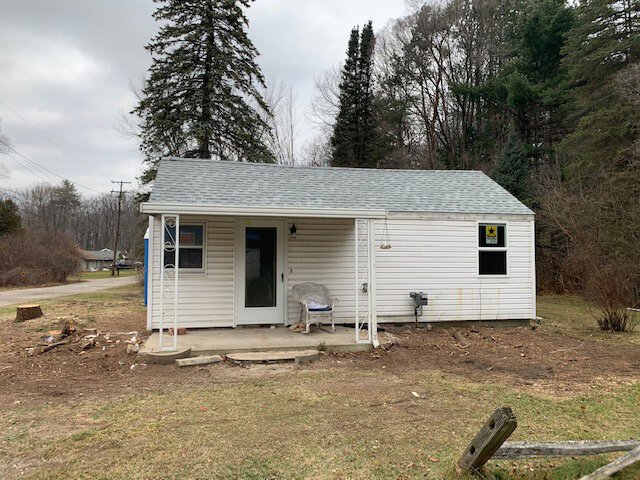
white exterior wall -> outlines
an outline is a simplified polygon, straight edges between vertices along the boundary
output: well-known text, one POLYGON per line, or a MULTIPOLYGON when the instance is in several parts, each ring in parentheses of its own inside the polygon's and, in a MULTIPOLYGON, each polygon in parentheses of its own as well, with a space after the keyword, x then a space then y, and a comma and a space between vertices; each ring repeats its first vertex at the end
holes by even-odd
MULTIPOLYGON (((198 217, 180 216, 181 225, 192 223, 205 223, 205 272, 194 272, 180 270, 178 304, 180 325, 187 328, 228 327, 233 326, 234 311, 235 277, 235 222, 233 217, 198 217)), ((160 215, 155 219, 152 237, 152 255, 152 290, 149 304, 152 310, 152 329, 159 329, 160 295, 160 265, 162 253, 160 215)), ((172 292, 165 286, 165 301, 172 306, 173 298, 172 292)), ((172 317, 165 321, 165 328, 171 327, 172 317)))
MULTIPOLYGON (((337 301, 334 317, 337 322, 352 323, 355 315, 355 232, 353 219, 288 219, 287 224, 295 223, 297 230, 296 239, 288 239, 287 271, 287 285, 289 292, 294 285, 306 282, 320 283, 326 286, 337 301)), ((300 318, 300 307, 288 294, 288 323, 294 323, 300 318)))
POLYGON ((535 273, 533 219, 516 220, 498 216, 479 218, 411 218, 386 220, 376 220, 377 309, 379 322, 396 321, 405 316, 405 320, 413 319, 414 302, 409 296, 410 291, 426 291, 429 297, 429 302, 420 321, 436 322, 441 321, 526 319, 535 318, 535 273), (478 223, 507 223, 507 276, 494 277, 480 276, 478 272, 478 223), (387 240, 387 232, 392 249, 383 250, 378 247, 387 240))
MULTIPOLYGON (((535 273, 533 218, 517 217, 431 216, 407 215, 402 218, 395 216, 386 221, 375 220, 377 311, 380 322, 413 321, 413 301, 409 296, 410 291, 422 290, 428 293, 430 304, 424 311, 423 322, 474 320, 527 319, 535 317, 535 273), (507 223, 508 276, 492 278, 478 276, 478 221, 485 223, 507 223), (382 250, 381 245, 387 242, 387 232, 392 249, 382 250)), ((285 280, 288 293, 295 284, 309 281, 325 284, 338 300, 335 315, 337 323, 353 323, 355 309, 354 242, 354 219, 291 218, 285 221, 286 229, 294 222, 297 228, 296 238, 292 240, 286 230, 285 280)), ((180 224, 205 223, 205 271, 200 273, 181 272, 179 301, 180 325, 188 328, 231 327, 234 323, 236 245, 234 217, 189 217, 182 214, 180 224)), ((160 217, 156 217, 151 241, 151 290, 149 299, 151 327, 159 327, 159 305, 161 234, 160 217)), ((299 307, 288 294, 286 321, 290 324, 299 319, 299 307)), ((173 301, 169 293, 165 301, 173 301)))

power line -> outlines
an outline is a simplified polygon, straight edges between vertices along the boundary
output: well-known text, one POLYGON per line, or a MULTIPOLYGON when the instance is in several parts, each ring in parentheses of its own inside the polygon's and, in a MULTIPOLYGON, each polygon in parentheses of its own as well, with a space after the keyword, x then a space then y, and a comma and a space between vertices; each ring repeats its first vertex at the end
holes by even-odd
POLYGON ((47 178, 47 181, 51 181, 56 182, 57 180, 53 175, 53 174, 48 172, 47 169, 41 166, 12 147, 8 147, 12 152, 16 154, 24 160, 29 165, 35 170, 41 173, 47 178))
POLYGON ((28 164, 24 164, 9 152, 4 153, 11 158, 18 166, 27 170, 31 173, 38 177, 42 181, 46 182, 50 181, 48 178, 44 177, 36 170, 28 164))
POLYGON ((41 147, 40 145, 32 141, 17 131, 10 127, 5 124, 3 127, 25 141, 29 143, 39 150, 45 154, 49 156, 66 166, 74 169, 74 166, 64 161, 55 155, 41 147))
POLYGON ((69 151, 63 146, 41 131, 28 121, 18 112, 1 99, 0 98, 0 103, 19 118, 23 122, 33 130, 39 134, 53 144, 65 151, 69 157, 73 158, 88 167, 92 169, 96 167, 90 164, 69 153, 69 151))
MULTIPOLYGON (((60 179, 65 180, 69 178, 63 176, 56 173, 20 152, 13 147, 8 145, 9 150, 20 156, 23 159, 35 168, 37 168, 45 175, 49 176, 49 181, 50 180, 57 181, 57 180, 50 177, 52 175, 60 179)), ((75 181, 73 183, 87 190, 97 193, 104 193, 99 191, 75 181)))

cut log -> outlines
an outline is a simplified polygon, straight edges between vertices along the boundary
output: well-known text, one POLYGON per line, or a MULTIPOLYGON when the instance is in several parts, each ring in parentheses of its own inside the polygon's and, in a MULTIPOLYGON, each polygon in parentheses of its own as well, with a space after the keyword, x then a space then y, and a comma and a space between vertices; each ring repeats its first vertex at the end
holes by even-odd
POLYGON ((517 427, 517 420, 511 409, 506 406, 495 411, 490 418, 481 429, 464 452, 458 461, 458 465, 463 472, 474 472, 480 470, 509 437, 517 427))
POLYGON ((15 322, 21 322, 42 317, 43 315, 40 305, 23 305, 17 307, 16 316, 15 322))
POLYGON ((584 476, 579 480, 602 480, 610 477, 616 473, 640 461, 640 446, 622 457, 602 467, 591 474, 584 476))
POLYGON ((640 441, 634 440, 627 440, 623 441, 562 441, 540 442, 507 442, 494 454, 493 459, 508 459, 569 456, 581 456, 596 455, 614 452, 626 452, 634 449, 640 447, 640 441))

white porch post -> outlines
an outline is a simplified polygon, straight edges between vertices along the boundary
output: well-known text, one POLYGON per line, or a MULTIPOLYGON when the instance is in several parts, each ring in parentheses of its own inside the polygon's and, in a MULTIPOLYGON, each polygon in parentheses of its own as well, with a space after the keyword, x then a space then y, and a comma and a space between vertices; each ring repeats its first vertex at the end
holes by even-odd
POLYGON ((377 345, 377 327, 375 269, 375 226, 372 219, 355 219, 355 319, 356 343, 363 343, 377 345), (366 292, 366 311, 363 307, 361 294, 366 292), (363 338, 362 333, 366 321, 367 336, 363 338))
POLYGON ((379 345, 377 331, 377 303, 376 264, 375 235, 375 220, 371 219, 368 222, 368 237, 369 241, 368 248, 369 266, 368 270, 369 276, 369 302, 370 320, 369 324, 370 334, 369 336, 372 344, 376 349, 379 345))
POLYGON ((178 214, 174 215, 163 215, 161 219, 161 246, 160 299, 159 351, 177 351, 178 307, 179 279, 179 259, 180 237, 180 217, 178 214), (173 287, 173 341, 171 346, 166 346, 164 342, 164 330, 165 316, 169 317, 168 312, 166 310, 168 305, 165 298, 166 290, 164 285, 168 284, 169 288, 173 287), (166 263, 166 253, 174 252, 174 258, 173 263, 166 263))

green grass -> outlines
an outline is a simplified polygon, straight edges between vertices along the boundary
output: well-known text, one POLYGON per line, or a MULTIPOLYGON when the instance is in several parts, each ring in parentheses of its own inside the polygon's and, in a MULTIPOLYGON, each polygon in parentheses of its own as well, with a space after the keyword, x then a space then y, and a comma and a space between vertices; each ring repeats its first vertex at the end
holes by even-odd
MULTIPOLYGON (((455 472, 455 461, 494 408, 511 405, 520 423, 511 440, 618 439, 638 438, 640 430, 640 382, 600 383, 558 399, 548 393, 504 384, 477 383, 451 374, 417 370, 374 370, 350 368, 346 359, 342 368, 319 364, 321 368, 275 367, 254 367, 249 370, 219 365, 205 369, 183 385, 175 384, 176 369, 167 365, 165 382, 137 389, 136 375, 145 375, 144 369, 122 381, 134 387, 132 393, 105 393, 91 400, 52 402, 38 406, 13 405, 0 413, 0 478, 13 478, 23 469, 25 478, 40 479, 95 478, 160 479, 215 478, 257 479, 278 478, 385 479, 389 478, 470 479, 455 472), (425 398, 414 398, 414 390, 425 398)), ((536 480, 575 480, 617 457, 613 455, 595 457, 488 463, 486 478, 536 480)), ((569 297, 542 297, 538 306, 548 328, 609 342, 637 341, 637 335, 602 335, 587 315, 589 310, 581 299, 569 297)), ((132 285, 109 291, 43 302, 44 309, 59 316, 79 307, 68 304, 78 300, 96 316, 118 309, 139 309, 139 290, 132 285)), ((617 476, 616 480, 640 479, 638 465, 617 476)))
MULTIPOLYGON (((68 280, 73 281, 95 279, 103 279, 111 277, 111 271, 102 271, 90 272, 81 272, 76 275, 74 275, 68 280)), ((136 271, 132 269, 125 269, 120 271, 120 276, 123 277, 136 276, 136 271)))
MULTIPOLYGON (((410 378, 328 371, 298 371, 271 378, 187 388, 166 386, 157 391, 98 402, 13 409, 2 414, 0 453, 44 463, 26 478, 448 478, 462 478, 454 472, 455 460, 487 416, 496 407, 510 404, 518 416, 519 426, 513 439, 568 439, 631 438, 640 431, 640 419, 634 413, 640 398, 640 385, 627 386, 612 394, 599 393, 558 401, 545 397, 521 393, 499 386, 471 384, 455 377, 417 372, 410 378), (41 434, 60 419, 81 425, 81 431, 41 434), (425 399, 414 399, 410 392, 416 389, 425 393, 425 399)), ((612 456, 595 458, 516 462, 491 462, 487 470, 502 479, 574 479, 608 462, 612 456)), ((617 478, 627 480, 638 478, 640 470, 635 467, 617 478)))
MULTIPOLYGON (((567 333, 577 336, 613 342, 626 342, 640 345, 640 324, 633 332, 617 333, 603 332, 599 330, 594 314, 597 312, 580 297, 575 296, 545 295, 538 298, 538 315, 543 318, 543 324, 553 331, 567 333)), ((634 318, 639 319, 640 314, 636 313, 634 318)))
MULTIPOLYGON (((74 302, 82 302, 83 305, 82 312, 84 316, 88 306, 91 307, 91 317, 98 318, 101 314, 108 313, 112 310, 115 301, 121 304, 125 301, 127 309, 132 308, 138 309, 143 308, 141 301, 141 293, 142 289, 137 285, 124 285, 86 294, 79 294, 38 301, 45 315, 53 317, 66 315, 70 313, 77 313, 78 308, 74 304, 74 302)), ((15 316, 16 305, 0 307, 0 319, 15 316)))

